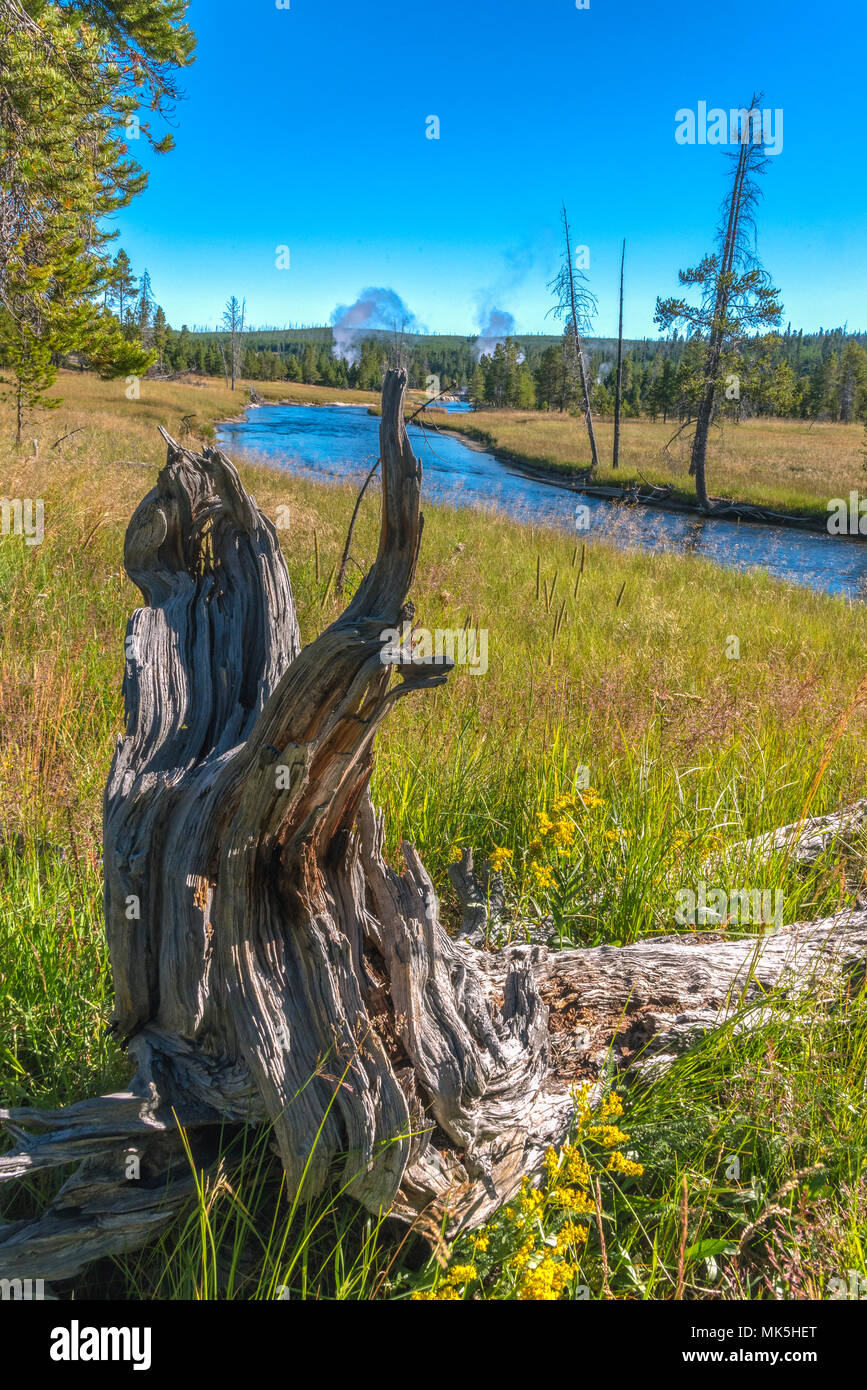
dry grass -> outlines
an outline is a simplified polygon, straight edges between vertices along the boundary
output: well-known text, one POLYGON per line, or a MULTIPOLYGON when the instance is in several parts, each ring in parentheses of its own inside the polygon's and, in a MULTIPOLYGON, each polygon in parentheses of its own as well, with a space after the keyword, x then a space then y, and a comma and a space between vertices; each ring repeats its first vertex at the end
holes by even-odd
MULTIPOLYGON (((712 433, 708 462, 708 483, 711 494, 788 510, 825 513, 829 498, 848 496, 850 488, 865 492, 864 428, 859 424, 810 423, 794 420, 763 419, 726 424, 712 433)), ((567 415, 509 411, 479 411, 470 416, 438 415, 438 424, 464 432, 518 461, 562 469, 589 467, 589 447, 583 421, 567 415)), ((678 424, 626 419, 621 432, 621 468, 615 473, 605 464, 611 457, 614 424, 606 419, 595 423, 601 466, 597 477, 601 483, 641 480, 674 485, 677 492, 693 499, 695 491, 689 476, 689 449, 685 434, 664 451, 678 424)))

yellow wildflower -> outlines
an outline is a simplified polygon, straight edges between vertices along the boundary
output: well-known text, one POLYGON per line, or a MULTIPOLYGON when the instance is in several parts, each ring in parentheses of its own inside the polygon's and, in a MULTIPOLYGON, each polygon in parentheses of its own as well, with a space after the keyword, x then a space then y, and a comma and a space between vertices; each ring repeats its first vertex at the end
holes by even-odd
POLYGON ((539 864, 532 865, 533 881, 533 886, 537 889, 542 890, 550 887, 554 878, 554 869, 548 866, 539 864))
POLYGON ((560 1170, 562 1181, 567 1184, 574 1184, 585 1187, 590 1183, 590 1166, 583 1158, 578 1150, 571 1145, 565 1145, 563 1151, 563 1158, 560 1170))
POLYGON ((510 1263, 516 1270, 521 1271, 526 1268, 535 1251, 535 1238, 532 1236, 528 1236, 514 1253, 511 1258, 510 1263))
POLYGON ((584 1083, 573 1090, 572 1095, 575 1111, 575 1116, 578 1126, 582 1127, 593 1118, 593 1109, 590 1099, 590 1083, 584 1083))
POLYGON ((593 1202, 586 1194, 577 1188, 565 1187, 559 1187, 552 1195, 552 1203, 557 1209, 571 1213, 578 1216, 591 1216, 595 1211, 595 1206, 593 1202))
POLYGON ((551 834, 551 839, 558 848, 563 849, 568 849, 573 845, 575 837, 575 827, 572 821, 562 817, 556 824, 551 834))
POLYGON ((531 1216, 536 1213, 544 1203, 545 1197, 544 1193, 538 1188, 527 1188, 521 1192, 519 1200, 520 1210, 522 1214, 531 1216))
POLYGON ((462 858, 463 852, 462 847, 457 845, 453 845, 450 850, 449 855, 449 862, 454 863, 460 862, 462 858))
POLYGON ((588 1137, 597 1141, 605 1147, 612 1147, 628 1141, 629 1136, 615 1126, 607 1124, 599 1124, 591 1127, 588 1131, 588 1137))
POLYGON ((619 1151, 615 1151, 610 1156, 607 1166, 608 1171, 620 1173, 626 1176, 640 1176, 644 1171, 643 1165, 628 1158, 619 1151))
POLYGON ((492 871, 500 871, 513 856, 512 850, 501 847, 496 847, 493 851, 490 857, 490 866, 492 871))
POLYGON ((599 1117, 601 1122, 606 1123, 611 1120, 622 1117, 624 1113, 622 1099, 617 1093, 613 1092, 602 1101, 599 1111, 599 1117))
POLYGON ((588 1226, 578 1225, 569 1219, 558 1232, 556 1250, 561 1251, 569 1246, 578 1245, 585 1243, 589 1234, 588 1226))
POLYGON ((442 1283, 430 1290, 416 1290, 411 1295, 411 1300, 416 1301, 462 1301, 462 1295, 457 1288, 447 1283, 442 1283))
POLYGON ((541 1300, 552 1301, 557 1299, 577 1272, 577 1266, 559 1262, 550 1257, 546 1257, 533 1269, 527 1271, 522 1281, 520 1292, 520 1300, 541 1300))

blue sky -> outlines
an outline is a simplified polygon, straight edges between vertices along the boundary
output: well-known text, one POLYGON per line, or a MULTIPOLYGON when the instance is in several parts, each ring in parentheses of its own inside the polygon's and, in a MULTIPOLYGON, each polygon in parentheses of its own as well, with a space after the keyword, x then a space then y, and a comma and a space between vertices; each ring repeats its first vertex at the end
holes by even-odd
POLYGON ((620 241, 627 237, 625 333, 654 336, 654 297, 677 292, 677 272, 709 250, 729 166, 720 147, 675 142, 675 113, 682 108, 742 106, 756 87, 766 95, 762 106, 783 112, 783 149, 769 161, 759 219, 759 248, 794 327, 867 327, 867 208, 864 147, 867 122, 864 69, 867 10, 863 0, 724 0, 594 0, 580 11, 573 0, 472 0, 465 5, 399 4, 394 0, 291 0, 287 10, 272 0, 192 0, 189 15, 199 39, 197 63, 181 77, 187 96, 174 113, 176 151, 142 160, 152 170, 148 190, 115 220, 137 272, 148 266, 155 294, 174 325, 214 324, 229 293, 245 296, 252 325, 329 322, 336 304, 351 304, 366 286, 391 287, 429 331, 472 333, 492 307, 514 314, 517 332, 553 331, 547 282, 557 267, 559 202, 565 200, 577 242, 589 247, 589 281, 600 302, 595 332, 616 333, 620 241), (439 116, 440 139, 426 139, 426 118, 439 116), (289 246, 289 269, 276 267, 276 247, 289 246))

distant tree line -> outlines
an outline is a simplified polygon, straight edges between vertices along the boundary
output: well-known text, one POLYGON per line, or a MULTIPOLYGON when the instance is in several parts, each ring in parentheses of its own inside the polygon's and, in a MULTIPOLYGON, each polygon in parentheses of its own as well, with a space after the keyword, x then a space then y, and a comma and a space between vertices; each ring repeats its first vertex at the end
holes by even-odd
MULTIPOLYGON (((755 337, 723 356, 721 370, 727 385, 720 413, 734 419, 768 416, 850 422, 867 419, 867 341, 838 328, 829 332, 772 334, 755 337)), ((704 385, 705 339, 695 338, 657 343, 645 342, 624 352, 622 367, 622 406, 624 417, 683 421, 695 417, 704 385)), ((474 374, 470 394, 480 405, 504 404, 548 410, 575 410, 579 395, 564 366, 562 352, 557 347, 546 347, 532 376, 536 395, 528 399, 526 363, 512 367, 514 353, 508 344, 494 354, 498 361, 483 361, 474 374)), ((593 351, 590 355, 591 405, 595 415, 612 415, 614 407, 614 374, 611 356, 593 351)))
MULTIPOLYGON (((808 334, 788 328, 785 332, 756 336, 725 356, 722 367, 730 385, 722 413, 736 419, 764 416, 842 421, 867 420, 867 336, 840 328, 808 334)), ((453 384, 479 406, 550 411, 573 411, 580 408, 580 389, 568 367, 559 341, 521 337, 499 342, 491 354, 474 361, 473 339, 432 339, 430 344, 414 344, 407 352, 410 387, 424 390, 432 376, 445 388, 453 384)), ((358 361, 352 364, 334 356, 328 342, 305 341, 301 329, 297 335, 247 334, 239 373, 244 379, 378 390, 391 350, 385 337, 370 337, 358 344, 358 361)), ((682 421, 695 415, 703 384, 704 341, 677 337, 661 340, 648 339, 624 345, 622 372, 623 416, 682 421)), ((159 345, 163 364, 171 371, 193 370, 205 375, 222 375, 221 334, 203 335, 183 327, 178 331, 169 328, 159 345)), ((588 349, 592 410, 598 416, 613 414, 615 346, 594 346, 592 339, 588 349)))
MULTIPOLYGON (((377 333, 357 343, 354 363, 333 355, 330 329, 247 330, 238 322, 239 303, 229 299, 222 329, 211 332, 171 327, 154 297, 147 269, 138 280, 123 249, 116 256, 105 290, 105 306, 118 321, 126 338, 152 352, 161 370, 230 377, 233 371, 242 380, 312 384, 377 391, 394 348, 389 334, 377 333), (232 333, 230 306, 235 303, 236 331, 232 333)), ((721 372, 728 385, 720 410, 725 417, 736 420, 760 416, 867 423, 867 335, 838 328, 807 335, 788 326, 785 331, 752 336, 722 355, 721 372)), ((452 387, 480 407, 581 413, 582 391, 559 335, 508 337, 476 361, 475 339, 437 336, 412 340, 403 349, 411 388, 425 390, 434 377, 444 391, 452 387)), ((705 337, 674 335, 664 339, 645 339, 624 344, 622 367, 622 408, 624 418, 683 422, 696 417, 704 387, 705 337)), ((598 417, 614 414, 616 342, 585 338, 592 411, 598 417)))

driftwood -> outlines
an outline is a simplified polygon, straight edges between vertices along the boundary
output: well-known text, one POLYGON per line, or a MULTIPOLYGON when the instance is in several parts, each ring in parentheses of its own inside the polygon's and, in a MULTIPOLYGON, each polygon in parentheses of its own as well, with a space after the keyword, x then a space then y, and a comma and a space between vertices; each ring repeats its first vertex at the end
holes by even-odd
POLYGON ((0 1180, 74 1163, 78 1168, 43 1215, 0 1228, 0 1277, 70 1278, 92 1259, 140 1247, 160 1232, 193 1190, 184 1135, 201 1167, 214 1162, 226 1140, 245 1125, 268 1126, 289 1186, 312 1195, 336 1183, 365 1206, 452 1233, 485 1220, 568 1134, 576 1081, 600 1082, 611 1068, 655 1064, 781 983, 792 988, 852 969, 867 955, 864 913, 742 940, 677 936, 631 946, 557 952, 534 944, 490 952, 474 946, 492 911, 503 913, 495 876, 481 885, 468 854, 452 875, 464 903, 464 931, 455 940, 440 926, 437 896, 415 849, 405 844, 401 874, 384 862, 383 825, 368 796, 376 731, 397 699, 445 682, 450 663, 389 659, 391 631, 414 617, 408 601, 422 534, 420 465, 412 455, 403 420, 404 372, 385 375, 381 428, 382 518, 378 556, 342 615, 302 650, 289 579, 275 532, 220 451, 194 454, 167 437, 168 463, 130 521, 125 566, 146 600, 128 624, 124 729, 112 762, 104 802, 105 921, 116 990, 112 1026, 137 1068, 127 1091, 48 1112, 24 1109, 0 1111, 16 1147, 0 1160, 0 1180))
POLYGON ((731 847, 729 857, 739 853, 745 858, 752 854, 766 857, 774 853, 785 852, 793 862, 806 865, 812 863, 831 847, 845 846, 849 838, 867 828, 867 799, 861 799, 842 811, 831 815, 814 817, 782 827, 731 847))

